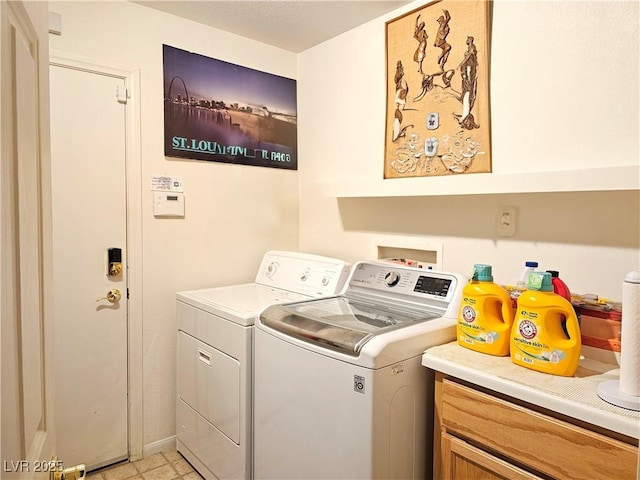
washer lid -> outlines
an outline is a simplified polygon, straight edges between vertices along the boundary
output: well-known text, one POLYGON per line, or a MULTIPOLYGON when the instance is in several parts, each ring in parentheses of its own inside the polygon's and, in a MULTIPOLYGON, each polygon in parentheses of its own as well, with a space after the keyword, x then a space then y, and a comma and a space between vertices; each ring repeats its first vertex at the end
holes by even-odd
POLYGON ((393 306, 373 304, 343 296, 339 296, 282 305, 272 305, 260 314, 260 323, 293 337, 353 356, 357 356, 365 343, 377 335, 439 317, 439 313, 423 310, 419 312, 393 308, 393 306))

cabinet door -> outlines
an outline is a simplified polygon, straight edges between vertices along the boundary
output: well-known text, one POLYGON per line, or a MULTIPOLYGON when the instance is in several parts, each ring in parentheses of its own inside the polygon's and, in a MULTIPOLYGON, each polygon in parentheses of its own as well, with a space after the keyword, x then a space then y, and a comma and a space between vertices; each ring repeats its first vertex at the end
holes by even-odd
POLYGON ((445 432, 440 439, 443 451, 444 469, 444 478, 448 480, 532 480, 540 478, 469 444, 464 441, 445 432))

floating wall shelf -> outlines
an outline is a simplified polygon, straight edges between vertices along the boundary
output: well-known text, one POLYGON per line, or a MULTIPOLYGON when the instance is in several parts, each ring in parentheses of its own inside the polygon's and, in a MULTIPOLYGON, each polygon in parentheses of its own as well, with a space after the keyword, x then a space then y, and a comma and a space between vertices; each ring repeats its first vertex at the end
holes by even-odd
POLYGON ((326 182, 322 185, 323 194, 328 197, 347 198, 379 197, 431 196, 537 193, 606 191, 627 190, 640 190, 640 165, 600 168, 518 173, 485 173, 431 177, 418 177, 398 179, 353 180, 326 182))

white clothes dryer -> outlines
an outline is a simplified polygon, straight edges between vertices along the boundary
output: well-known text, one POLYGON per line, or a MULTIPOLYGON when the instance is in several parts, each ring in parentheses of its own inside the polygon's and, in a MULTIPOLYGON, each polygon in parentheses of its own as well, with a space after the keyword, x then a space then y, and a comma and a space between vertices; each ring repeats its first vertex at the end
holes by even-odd
POLYGON ((421 365, 422 354, 428 347, 454 340, 462 289, 467 279, 461 275, 377 262, 359 262, 354 265, 345 293, 333 297, 287 303, 269 307, 262 312, 256 323, 254 348, 255 370, 254 397, 254 474, 257 479, 414 479, 430 478, 433 419, 433 373, 421 365))
POLYGON ((243 284, 176 293, 177 345, 177 392, 176 407, 177 449, 207 480, 232 478, 242 479, 251 478, 252 402, 252 354, 254 319, 267 305, 331 295, 341 291, 349 274, 349 265, 341 260, 299 252, 271 251, 264 255, 254 283, 243 284))

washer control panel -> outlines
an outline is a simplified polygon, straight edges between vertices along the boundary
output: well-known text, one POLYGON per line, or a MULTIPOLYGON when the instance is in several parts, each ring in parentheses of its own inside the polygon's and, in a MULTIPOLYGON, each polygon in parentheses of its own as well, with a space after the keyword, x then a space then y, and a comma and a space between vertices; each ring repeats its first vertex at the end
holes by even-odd
POLYGON ((389 264, 382 262, 368 262, 364 261, 354 265, 348 288, 353 288, 365 293, 370 290, 373 295, 383 294, 407 296, 417 299, 430 299, 448 302, 453 298, 455 291, 463 286, 464 279, 456 274, 420 269, 412 267, 389 264))

